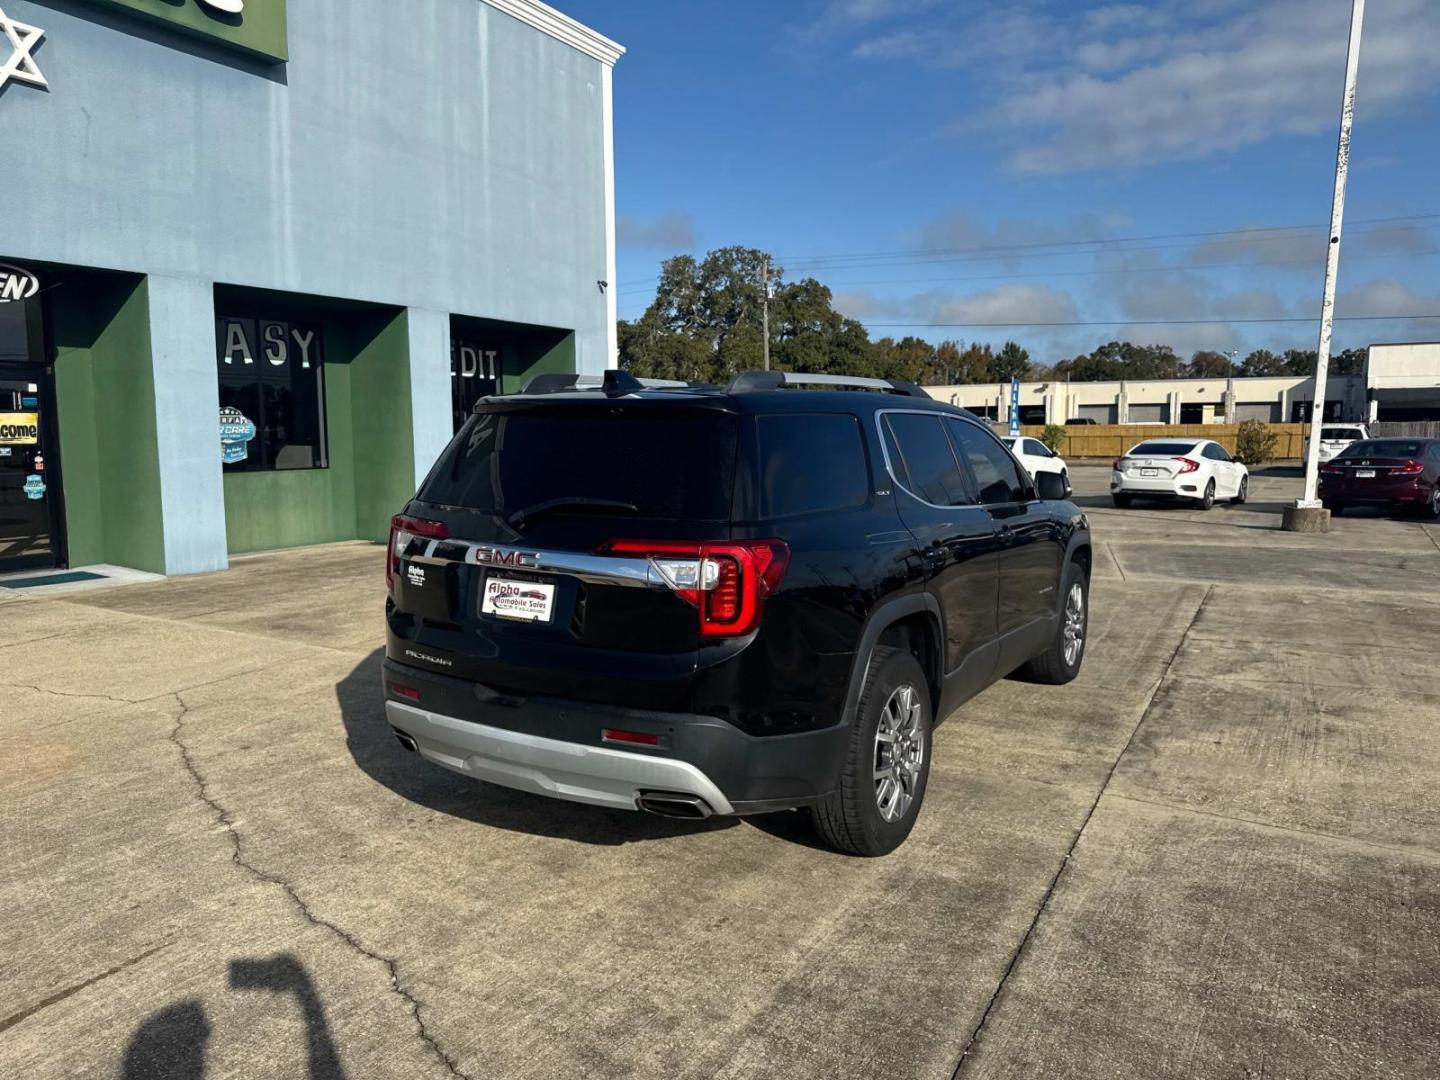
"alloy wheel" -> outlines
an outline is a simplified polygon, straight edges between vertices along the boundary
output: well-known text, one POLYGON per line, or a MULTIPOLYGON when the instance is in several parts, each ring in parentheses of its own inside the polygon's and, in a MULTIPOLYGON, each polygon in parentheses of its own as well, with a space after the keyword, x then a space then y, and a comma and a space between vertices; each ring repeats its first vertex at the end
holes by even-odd
POLYGON ((904 817, 914 800, 921 774, 926 751, 922 699, 918 691, 906 683, 897 688, 890 696, 882 710, 875 738, 874 775, 877 806, 883 819, 894 823, 904 817))
POLYGON ((1080 583, 1076 582, 1072 586, 1067 596, 1064 617, 1063 640, 1063 655, 1066 666, 1073 668, 1078 662, 1084 646, 1086 624, 1084 591, 1080 583))

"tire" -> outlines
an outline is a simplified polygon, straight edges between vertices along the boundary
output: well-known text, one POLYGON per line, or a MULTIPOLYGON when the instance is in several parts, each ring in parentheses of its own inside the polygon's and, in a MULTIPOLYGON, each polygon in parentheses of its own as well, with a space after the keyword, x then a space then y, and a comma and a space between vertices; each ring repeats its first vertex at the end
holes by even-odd
POLYGON ((1229 502, 1233 505, 1240 505, 1246 502, 1248 495, 1248 476, 1242 478, 1236 494, 1229 502))
POLYGON ((1118 493, 1112 493, 1112 497, 1115 507, 1122 509, 1128 508, 1132 505, 1133 499, 1131 495, 1117 492, 1118 493))
POLYGON ((1440 482, 1437 482, 1436 487, 1432 490, 1431 497, 1420 509, 1420 516, 1424 519, 1433 521, 1440 520, 1440 482))
POLYGON ((850 745, 836 790, 810 809, 818 835, 837 851, 862 856, 882 856, 896 849, 911 832, 923 802, 932 756, 932 707, 927 679, 917 659, 904 650, 879 646, 873 652, 851 730, 850 745), (875 778, 876 773, 895 751, 896 741, 878 738, 883 721, 887 730, 908 731, 908 768, 893 772, 888 780, 875 778), (894 817, 888 819, 880 804, 883 800, 890 800, 894 817), (897 776, 900 780, 898 795, 894 786, 897 776))
POLYGON ((1202 496, 1198 501, 1198 505, 1201 510, 1209 511, 1213 506, 1215 499, 1215 483, 1213 477, 1208 483, 1202 496))
POLYGON ((1021 677, 1033 682, 1052 685, 1060 685, 1070 682, 1079 674, 1083 661, 1088 629, 1088 579, 1079 565, 1072 562, 1067 565, 1063 583, 1061 615, 1055 634, 1046 651, 1028 661, 1020 670, 1021 677))

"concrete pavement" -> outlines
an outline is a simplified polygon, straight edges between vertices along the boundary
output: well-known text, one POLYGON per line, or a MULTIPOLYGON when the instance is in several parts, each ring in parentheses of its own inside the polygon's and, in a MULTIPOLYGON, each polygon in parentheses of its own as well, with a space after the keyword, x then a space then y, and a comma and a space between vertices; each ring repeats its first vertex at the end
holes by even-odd
POLYGON ((359 543, 246 558, 219 575, 0 603, 0 1076, 605 1077, 1427 1077, 1440 1028, 1440 814, 1433 732, 1440 708, 1425 673, 1440 622, 1440 539, 1420 523, 1346 516, 1328 538, 1278 533, 1278 506, 1299 487, 1293 477, 1257 476, 1247 508, 1113 510, 1102 469, 1074 470, 1098 540, 1091 639, 1083 677, 1067 688, 1000 682, 940 726, 927 805, 909 843, 885 860, 848 860, 815 847, 795 814, 695 825, 565 804, 471 783, 406 755, 390 736, 379 701, 381 550, 359 543))

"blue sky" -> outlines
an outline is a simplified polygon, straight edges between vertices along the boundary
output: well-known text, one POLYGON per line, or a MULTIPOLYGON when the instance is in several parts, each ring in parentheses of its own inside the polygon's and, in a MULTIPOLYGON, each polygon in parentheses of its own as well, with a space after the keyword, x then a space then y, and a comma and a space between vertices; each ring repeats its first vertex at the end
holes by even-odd
MULTIPOLYGON (((730 0, 726 4, 651 0, 559 0, 562 9, 628 47, 615 72, 620 314, 633 319, 649 304, 659 261, 675 253, 744 243, 776 254, 789 279, 813 275, 835 290, 837 306, 883 334, 1000 342, 1014 336, 1046 363, 1115 338, 1172 344, 1179 352, 1315 346, 1350 0, 1179 0, 1141 4, 1088 4, 1058 0, 730 0), (1114 325, 982 327, 927 324, 1102 322, 1114 325), (1304 323, 1241 322, 1303 317, 1304 323)), ((1440 312, 1440 8, 1434 0, 1369 0, 1362 57, 1337 314, 1387 316, 1387 322, 1338 322, 1336 346, 1440 337, 1440 322, 1400 318, 1440 312)))

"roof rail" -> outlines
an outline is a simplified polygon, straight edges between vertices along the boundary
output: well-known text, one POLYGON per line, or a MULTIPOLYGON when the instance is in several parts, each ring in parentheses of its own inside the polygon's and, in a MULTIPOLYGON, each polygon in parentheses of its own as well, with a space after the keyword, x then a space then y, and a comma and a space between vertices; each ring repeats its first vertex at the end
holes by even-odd
POLYGON ((644 389, 683 388, 691 385, 681 381, 646 379, 638 379, 626 372, 615 369, 608 369, 601 375, 562 373, 542 373, 531 377, 520 389, 520 394, 546 394, 573 391, 600 390, 608 396, 621 396, 644 389))
POLYGON ((777 371, 745 371, 736 375, 725 388, 726 393, 734 394, 766 391, 791 386, 816 385, 873 390, 929 399, 930 395, 917 385, 903 380, 777 371))

